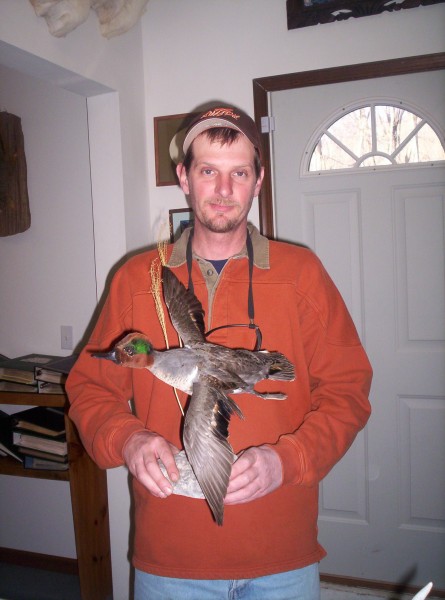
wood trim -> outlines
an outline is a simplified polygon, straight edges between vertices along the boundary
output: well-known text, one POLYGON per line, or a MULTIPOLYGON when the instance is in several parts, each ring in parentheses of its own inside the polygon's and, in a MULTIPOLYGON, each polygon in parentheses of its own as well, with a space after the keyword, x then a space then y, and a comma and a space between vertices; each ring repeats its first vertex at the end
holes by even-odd
MULTIPOLYGON (((265 172, 265 176, 258 200, 259 202, 259 222, 261 232, 268 237, 272 237, 273 232, 272 186, 271 183, 271 161, 269 139, 269 134, 261 134, 262 147, 261 150, 261 157, 265 172), (268 230, 271 224, 272 229, 268 230)), ((267 89, 263 88, 259 80, 254 80, 253 95, 254 93, 255 121, 259 131, 261 131, 261 118, 268 115, 268 102, 267 89)))
POLYGON ((12 564, 23 567, 40 569, 59 572, 74 575, 78 575, 78 560, 70 558, 31 552, 15 549, 0 547, 0 562, 12 564))
MULTIPOLYGON (((361 579, 351 577, 326 574, 320 573, 320 579, 321 581, 328 584, 369 589, 373 590, 388 591, 395 595, 398 599, 403 594, 415 595, 423 587, 414 586, 403 583, 390 583, 381 581, 361 579)), ((445 598, 445 590, 435 589, 434 586, 431 592, 433 598, 445 598)), ((429 582, 426 580, 425 585, 429 582)))
MULTIPOLYGON (((255 121, 260 128, 262 116, 269 116, 269 93, 273 92, 305 87, 365 79, 369 79, 444 69, 445 65, 445 53, 439 53, 394 59, 322 69, 284 74, 253 79, 253 92, 255 121)), ((262 189, 259 197, 260 231, 271 240, 274 236, 273 197, 270 147, 268 134, 263 134, 263 160, 265 171, 262 189)))
MULTIPOLYGON (((72 558, 55 556, 1 547, 0 548, 0 562, 12 564, 23 567, 41 569, 75 575, 78 575, 78 569, 77 560, 72 558)), ((380 581, 360 579, 321 573, 320 578, 322 582, 329 584, 378 590, 383 590, 398 594, 405 593, 414 594, 419 591, 419 587, 400 584, 391 584, 380 581)), ((445 598, 445 590, 437 590, 433 588, 433 597, 445 598)))

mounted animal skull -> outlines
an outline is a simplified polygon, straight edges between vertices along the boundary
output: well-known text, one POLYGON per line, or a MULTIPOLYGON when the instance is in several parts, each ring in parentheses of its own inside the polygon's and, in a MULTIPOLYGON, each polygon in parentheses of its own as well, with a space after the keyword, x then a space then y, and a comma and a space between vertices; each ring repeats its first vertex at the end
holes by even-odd
POLYGON ((56 37, 63 37, 85 22, 89 15, 91 9, 95 11, 99 19, 101 34, 107 38, 123 34, 134 26, 145 11, 148 0, 30 0, 37 16, 45 18, 50 34, 56 37))

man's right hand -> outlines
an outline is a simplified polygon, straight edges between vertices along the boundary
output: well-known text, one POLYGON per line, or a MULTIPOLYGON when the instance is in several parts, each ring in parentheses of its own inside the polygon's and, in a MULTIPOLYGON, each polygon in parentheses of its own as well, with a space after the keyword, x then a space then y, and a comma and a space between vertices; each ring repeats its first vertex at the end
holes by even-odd
POLYGON ((171 483, 162 473, 158 463, 159 458, 164 465, 171 481, 176 482, 179 478, 179 472, 176 466, 174 455, 178 453, 179 449, 158 434, 147 431, 141 431, 133 434, 126 442, 123 449, 123 458, 133 476, 153 495, 160 498, 165 498, 171 494, 173 490, 171 483))

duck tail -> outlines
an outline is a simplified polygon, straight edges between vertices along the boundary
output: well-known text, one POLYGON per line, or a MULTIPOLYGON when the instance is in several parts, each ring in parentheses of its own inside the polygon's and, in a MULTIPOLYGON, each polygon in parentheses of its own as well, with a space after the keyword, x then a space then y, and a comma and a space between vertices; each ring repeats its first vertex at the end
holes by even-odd
POLYGON ((228 422, 232 414, 236 414, 240 419, 244 419, 244 416, 241 410, 237 404, 233 399, 229 397, 222 393, 218 398, 218 411, 228 422))
POLYGON ((295 379, 295 371, 294 367, 290 361, 281 353, 277 352, 268 352, 269 364, 269 368, 268 379, 274 380, 291 381, 295 379))

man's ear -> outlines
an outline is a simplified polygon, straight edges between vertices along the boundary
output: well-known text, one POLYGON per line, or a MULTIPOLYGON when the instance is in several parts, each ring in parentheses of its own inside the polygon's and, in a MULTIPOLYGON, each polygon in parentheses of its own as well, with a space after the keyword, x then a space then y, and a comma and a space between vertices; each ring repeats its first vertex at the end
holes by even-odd
POLYGON ((179 182, 179 184, 184 194, 188 195, 189 193, 189 188, 187 175, 185 167, 184 168, 183 163, 179 163, 176 168, 176 172, 179 182))
POLYGON ((256 197, 259 195, 261 188, 264 176, 264 167, 262 167, 261 170, 260 175, 257 180, 255 187, 254 193, 254 197, 256 197))

